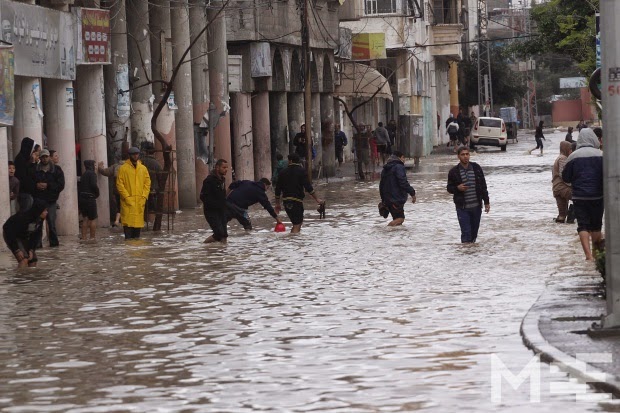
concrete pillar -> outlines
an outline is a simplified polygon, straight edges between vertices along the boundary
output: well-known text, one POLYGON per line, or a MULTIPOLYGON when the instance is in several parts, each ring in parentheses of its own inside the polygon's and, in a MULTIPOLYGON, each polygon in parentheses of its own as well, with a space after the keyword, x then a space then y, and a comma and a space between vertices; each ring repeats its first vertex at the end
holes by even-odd
POLYGON ((106 121, 106 133, 109 138, 109 145, 108 162, 113 163, 122 159, 122 145, 126 137, 126 128, 130 128, 130 109, 127 102, 128 94, 121 95, 119 100, 118 90, 129 88, 128 79, 129 73, 127 43, 128 39, 127 32, 126 9, 125 0, 106 0, 101 5, 110 10, 111 25, 111 64, 103 66, 105 83, 106 121))
POLYGON ((311 101, 312 107, 312 136, 315 152, 316 150, 316 156, 313 162, 313 170, 318 170, 319 164, 323 165, 322 164, 322 147, 321 136, 322 138, 321 129, 321 114, 320 93, 312 93, 311 101))
POLYGON ((272 177, 272 162, 270 137, 269 112, 269 92, 258 92, 252 98, 252 118, 253 140, 254 166, 254 176, 256 180, 262 177, 272 177))
MULTIPOLYGON (((152 61, 151 68, 153 79, 170 80, 173 68, 173 53, 170 45, 171 33, 171 7, 169 0, 154 0, 149 2, 149 26, 152 34, 150 38, 151 56, 152 61)), ((171 146, 173 150, 177 150, 175 119, 177 110, 171 108, 165 103, 157 118, 156 127, 163 137, 167 144, 171 146)), ((154 97, 153 111, 159 105, 165 92, 165 86, 160 83, 155 83, 151 86, 154 97)), ((170 175, 166 185, 168 190, 174 185, 175 191, 169 194, 173 195, 172 203, 178 209, 178 175, 170 175)), ((163 152, 156 152, 156 157, 163 166, 163 152)), ((155 148, 159 151, 164 149, 159 141, 155 141, 155 148)), ((173 165, 173 170, 177 171, 178 152, 173 165)), ((165 197, 164 204, 168 206, 169 199, 165 197)), ((179 105, 175 96, 175 104, 179 105)))
MULTIPOLYGON (((105 107, 103 67, 99 65, 78 65, 77 70, 77 120, 82 161, 92 159, 97 164, 102 161, 106 168, 108 164, 107 153, 105 107)), ((98 227, 109 227, 110 220, 104 217, 109 216, 103 211, 108 211, 109 203, 109 191, 108 178, 97 173, 100 195, 97 200, 97 207, 99 214, 98 227)), ((83 161, 80 168, 84 168, 83 161)))
MULTIPOLYGON (((148 1, 129 1, 127 5, 127 26, 130 36, 127 37, 128 49, 130 86, 137 86, 145 83, 147 78, 151 78, 151 50, 149 38, 150 29, 149 24, 148 1)), ((144 141, 153 142, 154 138, 151 128, 152 109, 149 100, 152 94, 151 87, 142 87, 132 91, 131 96, 132 105, 131 122, 131 145, 139 145, 144 141)))
POLYGON ((0 127, 0 165, 3 167, 0 167, 0 225, 3 225, 10 216, 10 202, 9 179, 7 163, 8 164, 8 132, 6 127, 0 127))
POLYGON ((14 124, 12 128, 12 140, 13 152, 16 156, 21 147, 21 142, 24 137, 29 137, 39 144, 43 145, 43 109, 41 101, 41 83, 39 78, 28 78, 19 76, 15 76, 14 89, 15 101, 14 124))
POLYGON ((269 114, 271 145, 272 165, 275 165, 277 152, 285 156, 289 148, 289 144, 287 141, 288 136, 287 131, 288 124, 287 119, 287 101, 286 92, 269 92, 269 114))
MULTIPOLYGON (((225 115, 220 118, 215 130, 214 143, 214 149, 215 159, 223 159, 232 162, 231 147, 230 120, 230 111, 225 108, 229 105, 228 82, 228 57, 226 39, 225 12, 218 13, 225 3, 219 1, 211 1, 211 8, 207 10, 208 19, 211 23, 208 33, 209 65, 209 78, 210 100, 216 105, 216 113, 225 115)), ((232 182, 232 168, 230 168, 226 178, 226 182, 232 182)))
POLYGON ((289 144, 286 153, 283 153, 285 160, 288 153, 294 152, 293 140, 296 134, 300 132, 302 123, 304 125, 304 98, 303 93, 295 93, 287 93, 287 103, 289 138, 289 144))
MULTIPOLYGON (((231 96, 232 130, 234 145, 233 149, 236 178, 240 180, 254 180, 253 137, 252 128, 252 117, 251 94, 247 93, 233 93, 231 96)), ((271 180, 271 175, 266 177, 271 180)))
POLYGON ((323 146, 322 147, 322 157, 323 167, 322 176, 330 177, 335 175, 336 164, 335 159, 334 126, 335 126, 334 117, 334 101, 331 93, 324 93, 320 95, 321 117, 321 129, 323 146))
POLYGON ((43 84, 43 91, 44 123, 49 146, 58 152, 60 159, 60 166, 64 172, 65 182, 65 189, 61 192, 58 202, 60 208, 57 215, 57 229, 59 235, 77 235, 79 231, 78 222, 77 181, 75 145, 76 141, 75 136, 74 110, 73 103, 69 104, 67 100, 67 93, 73 90, 73 83, 69 81, 49 79, 44 79, 43 84))
POLYGON ((458 63, 454 61, 449 63, 449 71, 448 75, 449 79, 450 99, 450 111, 456 118, 457 114, 458 116, 460 104, 459 106, 458 75, 458 63))
MULTIPOLYGON (((193 104, 193 119, 194 125, 200 125, 204 114, 208 114, 209 102, 209 87, 207 47, 207 32, 201 34, 191 51, 192 59, 191 63, 193 104)), ((208 157, 209 138, 202 130, 195 143, 196 202, 198 202, 203 180, 208 176, 209 168, 207 164, 208 157)), ((192 42, 205 25, 207 20, 206 13, 206 0, 190 0, 189 20, 190 22, 190 37, 192 42)))
MULTIPOLYGON (((177 146, 178 185, 179 207, 184 208, 193 208, 197 206, 196 193, 196 179, 193 117, 191 64, 181 64, 174 82, 175 101, 178 107, 175 118, 175 126, 177 146)), ((190 43, 189 14, 189 7, 188 0, 178 0, 171 10, 172 44, 173 63, 175 67, 182 59, 191 60, 191 52, 182 57, 189 47, 190 43)))

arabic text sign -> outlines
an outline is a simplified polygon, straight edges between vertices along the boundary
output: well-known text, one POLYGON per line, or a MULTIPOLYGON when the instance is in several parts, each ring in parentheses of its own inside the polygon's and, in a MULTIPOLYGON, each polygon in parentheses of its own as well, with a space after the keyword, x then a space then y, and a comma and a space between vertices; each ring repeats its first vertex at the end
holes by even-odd
POLYGON ((108 10, 80 8, 76 8, 76 12, 78 27, 78 37, 77 60, 79 64, 86 64, 90 63, 99 64, 103 64, 110 63, 110 48, 111 44, 110 25, 110 15, 108 10))
POLYGON ((352 39, 352 56, 353 60, 363 60, 382 59, 386 58, 385 35, 384 33, 361 33, 353 36, 352 39))

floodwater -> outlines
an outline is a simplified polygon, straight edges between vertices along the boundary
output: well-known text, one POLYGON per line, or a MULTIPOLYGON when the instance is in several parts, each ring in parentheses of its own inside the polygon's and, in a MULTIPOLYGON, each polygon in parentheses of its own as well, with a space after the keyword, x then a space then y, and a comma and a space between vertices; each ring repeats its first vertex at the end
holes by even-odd
POLYGON ((457 163, 455 155, 438 155, 422 160, 421 170, 408 176, 418 193, 418 203, 407 205, 405 226, 392 230, 377 213, 378 182, 338 181, 317 185, 319 195, 328 201, 327 219, 321 220, 309 201, 302 235, 275 234, 272 220, 263 210, 253 210, 255 231, 249 234, 232 224, 228 246, 202 244, 210 232, 199 209, 179 214, 173 234, 146 234, 141 241, 124 242, 120 233, 103 230, 96 245, 63 238, 61 249, 42 249, 38 269, 17 271, 6 249, 0 257, 0 340, 0 412, 248 412, 267 411, 290 412, 497 412, 570 412, 601 411, 596 402, 575 402, 583 386, 545 364, 541 366, 541 402, 531 402, 529 380, 515 390, 504 379, 501 390, 492 381, 492 359, 499 360, 516 376, 533 358, 519 336, 520 322, 552 276, 593 270, 582 257, 574 225, 552 223, 557 213, 551 191, 551 167, 564 134, 549 135, 545 157, 524 154, 534 140, 524 136, 504 153, 495 148, 482 149, 471 157, 485 169, 491 198, 491 214, 484 214, 477 245, 462 245, 454 207, 445 185, 448 169, 457 163))

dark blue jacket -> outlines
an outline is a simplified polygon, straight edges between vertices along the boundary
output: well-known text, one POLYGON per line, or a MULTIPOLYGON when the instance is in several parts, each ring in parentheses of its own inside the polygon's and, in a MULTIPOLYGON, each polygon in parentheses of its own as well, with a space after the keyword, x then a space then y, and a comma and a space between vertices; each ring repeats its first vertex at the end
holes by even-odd
POLYGON ((563 180, 572 185, 572 200, 593 200, 603 198, 603 154, 599 149, 599 140, 591 128, 585 128, 580 131, 577 143, 577 149, 568 158, 564 169, 562 175, 563 180))
POLYGON ((227 200, 237 206, 243 209, 248 209, 252 204, 260 203, 263 207, 272 217, 276 218, 277 216, 267 196, 265 185, 261 182, 256 182, 248 180, 239 181, 233 182, 228 188, 233 191, 228 195, 227 200))
POLYGON ((395 156, 391 156, 387 163, 384 166, 381 175, 381 179, 379 187, 381 199, 384 204, 387 203, 406 204, 408 195, 415 196, 415 190, 409 183, 406 176, 406 170, 403 162, 395 156))
POLYGON ((49 203, 55 202, 58 200, 60 192, 64 191, 65 183, 64 173, 60 166, 56 165, 49 159, 49 168, 47 172, 42 170, 42 162, 36 165, 33 170, 35 187, 32 194, 35 199, 41 199, 49 203), (47 188, 44 190, 40 190, 36 189, 36 183, 47 183, 47 188))

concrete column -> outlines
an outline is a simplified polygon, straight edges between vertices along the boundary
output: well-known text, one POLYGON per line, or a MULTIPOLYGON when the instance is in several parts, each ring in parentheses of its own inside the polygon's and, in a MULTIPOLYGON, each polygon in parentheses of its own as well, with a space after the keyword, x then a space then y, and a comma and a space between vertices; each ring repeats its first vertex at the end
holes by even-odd
POLYGON ((43 81, 43 104, 45 116, 44 118, 45 130, 48 140, 49 147, 57 150, 60 158, 60 166, 64 172, 65 182, 65 189, 61 192, 58 202, 60 207, 57 217, 57 229, 59 235, 77 235, 79 231, 78 224, 77 179, 76 169, 74 107, 67 102, 67 89, 72 89, 74 84, 70 81, 47 79, 43 81))
POLYGON ((12 140, 13 152, 16 156, 21 147, 21 142, 24 137, 29 137, 39 144, 43 145, 43 109, 41 101, 41 83, 39 78, 28 78, 19 76, 15 76, 14 88, 15 102, 14 124, 12 128, 12 140))
MULTIPOLYGON (((233 148, 236 178, 240 180, 254 180, 253 137, 252 128, 252 117, 251 94, 247 93, 231 93, 232 130, 234 144, 233 148)), ((271 175, 266 177, 271 180, 271 175)))
POLYGON ((252 118, 253 140, 254 166, 254 176, 256 180, 262 177, 272 177, 272 162, 270 137, 269 112, 269 92, 258 92, 252 98, 252 118))
MULTIPOLYGON (((179 108, 176 112, 175 123, 177 146, 178 181, 179 207, 184 208, 193 208, 197 206, 196 193, 196 179, 193 117, 191 64, 181 64, 174 83, 175 100, 179 108)), ((190 44, 189 13, 189 7, 188 0, 178 0, 171 10, 172 44, 173 63, 175 67, 182 59, 191 60, 191 52, 183 57, 190 44)))
POLYGON ((0 165, 3 167, 0 167, 0 224, 4 224, 10 215, 10 202, 9 179, 7 163, 8 164, 8 132, 6 127, 0 127, 0 165))
POLYGON ((313 162, 313 170, 318 170, 319 164, 323 165, 322 160, 322 144, 321 140, 322 136, 321 131, 321 112, 320 93, 312 93, 311 104, 312 102, 312 135, 314 146, 316 152, 316 156, 313 162))
POLYGON ((290 153, 294 151, 293 140, 296 134, 300 132, 302 123, 304 125, 304 100, 303 93, 287 93, 287 103, 289 138, 289 144, 286 153, 283 153, 284 159, 290 153))
POLYGON ((454 61, 449 63, 449 71, 448 75, 449 79, 450 99, 450 112, 456 117, 459 112, 459 106, 458 74, 458 63, 454 61))
MULTIPOLYGON (((134 87, 145 83, 147 78, 151 78, 151 50, 149 38, 150 29, 149 24, 148 1, 129 1, 126 6, 127 20, 127 27, 130 34, 127 38, 128 45, 129 69, 130 86, 134 87)), ((132 109, 131 118, 131 145, 139 145, 144 141, 153 142, 154 138, 151 128, 152 109, 149 100, 152 94, 151 87, 142 87, 131 92, 132 109)))
MULTIPOLYGON (((209 55, 209 79, 210 101, 214 103, 216 107, 216 113, 225 115, 220 117, 214 135, 214 151, 215 159, 223 159, 232 162, 231 145, 230 122, 230 111, 226 108, 229 104, 228 81, 228 57, 226 39, 225 12, 218 13, 225 3, 219 1, 212 1, 207 13, 211 25, 208 31, 208 48, 211 52, 209 55)), ((232 168, 230 168, 226 178, 226 182, 232 182, 232 168)))
POLYGON ((334 102, 332 94, 325 93, 320 96, 321 114, 321 122, 322 144, 323 142, 322 153, 323 169, 322 176, 330 177, 335 175, 336 164, 335 159, 334 126, 335 126, 334 117, 334 102))
MULTIPOLYGON (((77 120, 82 161, 92 159, 97 165, 101 160, 106 168, 108 164, 107 153, 105 107, 103 66, 99 65, 78 65, 77 70, 77 120)), ((97 208, 102 219, 98 219, 98 227, 109 227, 110 219, 102 218, 109 216, 103 211, 108 211, 109 203, 109 191, 108 178, 97 173, 100 195, 97 200, 97 208)), ((85 167, 82 162, 81 169, 85 167)))
POLYGON ((275 165, 276 159, 276 153, 279 153, 286 157, 289 147, 287 130, 288 125, 287 118, 287 101, 286 92, 269 92, 269 99, 270 133, 271 140, 272 158, 272 165, 275 165))
POLYGON ((601 47, 603 51, 601 68, 603 117, 605 131, 604 144, 604 172, 605 224, 606 244, 605 248, 606 272, 606 288, 607 314, 603 320, 603 327, 617 329, 620 325, 620 204, 618 200, 620 196, 620 143, 617 139, 620 129, 620 101, 619 86, 613 75, 620 66, 620 44, 618 40, 620 36, 620 3, 612 0, 602 0, 601 5, 601 47))
MULTIPOLYGON (((169 0, 154 0, 149 2, 149 26, 151 30, 150 42, 152 63, 151 68, 153 79, 170 80, 173 68, 173 55, 170 43, 171 35, 171 7, 169 0)), ((175 119, 177 110, 171 108, 165 103, 156 121, 156 128, 163 136, 167 144, 171 145, 173 150, 177 150, 175 119)), ((153 111, 159 105, 165 92, 165 86, 160 83, 155 83, 151 86, 154 97, 153 111)), ((177 183, 178 175, 174 176, 171 175, 166 184, 168 190, 173 184, 175 189, 172 201, 174 208, 178 209, 178 187, 177 183)), ((156 152, 156 157, 163 166, 163 152, 156 152)), ((164 149, 159 141, 155 141, 155 149, 160 150, 164 149)), ((173 165, 173 170, 178 170, 176 156, 173 165)), ((166 197, 163 204, 168 205, 169 201, 166 197)), ((177 100, 175 95, 175 102, 178 106, 177 100)))
MULTIPOLYGON (((207 33, 205 32, 199 38, 192 48, 191 52, 192 58, 191 67, 192 79, 193 119, 194 125, 200 125, 204 114, 208 114, 209 102, 209 87, 207 47, 207 33)), ((207 164, 208 158, 209 137, 205 137, 205 133, 200 133, 195 143, 196 202, 199 202, 199 196, 203 181, 207 176, 209 172, 209 168, 207 164)), ((189 20, 190 22, 190 37, 192 42, 205 25, 207 20, 206 11, 206 0, 190 0, 189 20)))
MULTIPOLYGON (((123 143, 126 139, 126 128, 130 128, 130 108, 125 104, 119 105, 119 97, 118 90, 127 88, 129 72, 127 44, 128 39, 127 32, 126 9, 125 0, 106 0, 101 5, 110 10, 111 26, 111 64, 103 66, 105 83, 106 121, 106 133, 109 138, 108 162, 113 163, 121 160, 123 143)), ((121 103, 126 96, 121 95, 121 103)))

